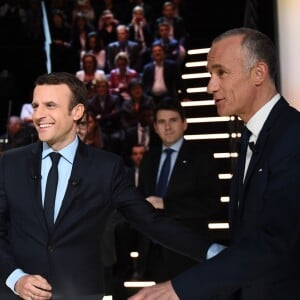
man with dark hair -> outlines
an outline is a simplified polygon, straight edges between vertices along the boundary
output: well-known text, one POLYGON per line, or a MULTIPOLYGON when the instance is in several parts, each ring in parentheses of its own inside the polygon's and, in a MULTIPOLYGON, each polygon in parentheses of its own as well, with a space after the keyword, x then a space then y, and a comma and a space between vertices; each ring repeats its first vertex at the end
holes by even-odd
POLYGON ((123 166, 122 159, 116 155, 85 144, 79 140, 76 134, 78 123, 81 119, 85 110, 86 90, 84 83, 71 74, 65 73, 44 74, 37 79, 33 94, 33 122, 39 137, 39 142, 5 152, 0 159, 0 299, 14 299, 70 299, 99 299, 104 290, 103 281, 103 262, 101 258, 101 242, 105 226, 112 211, 116 209, 135 226, 152 238, 196 259, 201 257, 202 242, 195 244, 193 250, 186 246, 188 240, 197 238, 196 234, 157 213, 150 204, 145 201, 130 181, 123 166))
MULTIPOLYGON (((218 207, 219 195, 217 172, 214 163, 212 154, 204 151, 194 143, 184 139, 184 133, 188 125, 180 103, 171 99, 164 99, 155 107, 154 120, 154 128, 162 142, 161 146, 153 147, 145 153, 140 166, 139 189, 148 201, 157 209, 180 223, 197 231, 208 238, 208 228, 209 218, 213 216, 218 207), (164 187, 160 184, 165 165, 170 156, 169 170, 164 187)), ((196 261, 178 254, 146 239, 141 250, 139 271, 144 273, 145 279, 160 282, 176 275, 197 263, 196 261)))

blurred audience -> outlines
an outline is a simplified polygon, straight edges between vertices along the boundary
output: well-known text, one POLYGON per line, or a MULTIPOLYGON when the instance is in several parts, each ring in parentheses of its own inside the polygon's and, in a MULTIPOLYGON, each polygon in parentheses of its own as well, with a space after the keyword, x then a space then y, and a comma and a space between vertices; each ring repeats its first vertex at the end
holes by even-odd
POLYGON ((140 78, 134 78, 129 81, 128 87, 128 93, 130 97, 128 101, 124 101, 121 106, 121 128, 126 129, 136 125, 138 121, 138 114, 141 106, 149 106, 154 108, 154 102, 153 98, 149 96, 144 93, 144 89, 142 81, 140 78))
POLYGON ((93 97, 88 100, 88 110, 92 112, 96 117, 96 119, 99 124, 103 134, 103 138, 105 149, 114 151, 118 152, 116 143, 118 143, 120 127, 120 116, 119 118, 120 110, 119 98, 117 95, 113 95, 109 93, 109 84, 106 78, 101 78, 96 80, 94 89, 95 93, 93 97))
POLYGON ((107 64, 109 72, 115 67, 115 63, 114 65, 116 55, 120 52, 126 52, 128 55, 130 64, 129 67, 139 72, 141 71, 141 59, 140 52, 141 50, 139 44, 136 42, 129 40, 129 34, 128 27, 124 25, 118 25, 117 30, 117 41, 110 43, 107 47, 107 64))
POLYGON ((181 100, 187 99, 187 95, 183 80, 181 79, 181 75, 177 65, 174 61, 165 59, 165 54, 162 45, 154 44, 152 47, 152 53, 153 61, 144 66, 143 73, 143 77, 142 77, 145 90, 146 93, 154 98, 156 103, 158 103, 165 97, 170 97, 174 99, 181 100))
POLYGON ((82 67, 83 69, 76 72, 76 77, 85 83, 86 86, 88 90, 88 98, 92 97, 94 93, 94 89, 95 81, 98 79, 107 79, 103 70, 97 69, 97 61, 96 57, 92 54, 85 54, 82 58, 82 67))
POLYGON ((94 31, 94 27, 88 22, 86 18, 83 14, 79 12, 75 16, 72 25, 72 48, 77 58, 77 61, 76 59, 78 65, 77 69, 79 69, 80 63, 80 55, 82 51, 86 50, 87 40, 88 34, 93 31, 94 31))
POLYGON ((51 46, 51 59, 52 71, 57 72, 64 71, 74 73, 76 64, 75 63, 75 56, 72 48, 71 47, 71 36, 72 38, 71 28, 70 24, 67 22, 66 17, 63 11, 57 9, 52 11, 50 22, 50 29, 52 41, 51 46))
POLYGON ((104 10, 98 20, 97 28, 98 34, 101 38, 103 45, 105 48, 111 43, 116 41, 117 39, 117 31, 116 29, 119 24, 119 20, 115 19, 113 13, 109 10, 104 10))
POLYGON ((115 60, 115 68, 110 71, 109 78, 110 89, 111 93, 119 96, 121 100, 122 101, 126 101, 130 99, 130 97, 128 91, 128 85, 131 79, 138 77, 139 77, 139 75, 136 70, 130 68, 129 65, 129 60, 128 56, 126 52, 120 52, 116 55, 115 60))
POLYGON ((106 62, 106 53, 101 40, 99 36, 96 32, 90 32, 88 35, 86 49, 81 52, 81 62, 83 57, 86 54, 92 54, 96 57, 97 61, 97 69, 105 70, 106 62))
POLYGON ((170 33, 170 25, 167 23, 160 23, 158 26, 158 32, 159 38, 158 38, 153 41, 153 45, 160 45, 163 47, 166 59, 170 59, 176 61, 179 59, 179 42, 173 38, 170 38, 169 31, 170 33))

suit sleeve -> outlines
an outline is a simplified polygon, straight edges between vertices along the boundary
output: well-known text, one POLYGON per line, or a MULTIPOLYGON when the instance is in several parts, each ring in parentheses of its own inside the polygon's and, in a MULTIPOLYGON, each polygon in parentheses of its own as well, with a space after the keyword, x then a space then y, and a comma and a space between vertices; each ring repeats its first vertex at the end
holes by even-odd
POLYGON ((165 216, 152 207, 129 181, 123 169, 122 163, 120 161, 116 166, 112 185, 113 197, 113 201, 115 206, 123 215, 127 219, 140 231, 142 232, 152 239, 166 247, 197 260, 200 261, 205 258, 209 243, 206 239, 189 229, 180 225, 171 219, 165 216))
POLYGON ((299 274, 299 257, 300 245, 299 241, 300 223, 300 204, 299 200, 300 190, 300 142, 295 137, 299 131, 299 125, 292 132, 284 131, 284 136, 279 143, 273 144, 264 163, 262 168, 257 170, 257 174, 253 175, 256 184, 249 187, 247 194, 248 200, 257 205, 252 205, 252 211, 247 211, 248 217, 244 216, 245 229, 237 239, 233 241, 232 245, 215 257, 183 273, 172 280, 173 287, 181 300, 208 299, 216 294, 235 290, 259 280, 271 281, 278 280, 284 274, 299 274))

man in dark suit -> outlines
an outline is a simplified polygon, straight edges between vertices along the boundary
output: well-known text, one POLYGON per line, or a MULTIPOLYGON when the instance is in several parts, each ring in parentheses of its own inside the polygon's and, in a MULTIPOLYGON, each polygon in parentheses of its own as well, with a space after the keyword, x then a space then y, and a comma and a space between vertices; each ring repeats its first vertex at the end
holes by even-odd
POLYGON ((124 25, 118 25, 117 30, 117 36, 118 40, 107 45, 107 63, 108 71, 111 71, 114 67, 115 69, 115 63, 114 63, 116 55, 120 52, 126 52, 128 55, 130 64, 130 68, 131 68, 139 72, 141 71, 141 60, 140 53, 141 49, 138 43, 133 41, 129 40, 129 32, 128 28, 124 25))
MULTIPOLYGON (((241 152, 233 178, 229 206, 229 219, 232 238, 230 246, 217 255, 169 281, 153 288, 144 290, 130 300, 167 299, 171 300, 184 299, 209 299, 220 294, 227 299, 260 300, 300 299, 300 267, 300 204, 299 200, 300 188, 300 139, 298 138, 300 129, 300 112, 289 106, 284 98, 280 96, 275 87, 276 61, 275 47, 268 37, 257 31, 245 28, 238 28, 224 33, 213 41, 208 57, 208 70, 211 75, 207 90, 213 94, 219 115, 237 115, 241 118, 250 134, 250 145, 245 138, 245 134, 242 135, 241 152)), ((208 258, 217 253, 218 244, 209 246, 208 258)))
MULTIPOLYGON (((162 146, 153 147, 145 153, 140 166, 139 188, 142 193, 151 204, 168 216, 208 237, 208 225, 209 219, 217 209, 220 196, 218 186, 218 179, 212 153, 205 152, 195 144, 184 139, 184 133, 187 128, 187 122, 185 118, 184 112, 179 102, 169 99, 159 103, 155 109, 154 118, 154 126, 155 130, 162 142, 162 146), (160 193, 158 189, 160 174, 163 174, 163 162, 166 156, 165 149, 172 149, 171 160, 171 168, 168 177, 168 181, 166 193, 160 193)), ((169 279, 190 267, 196 264, 196 261, 173 252, 152 242, 146 244, 140 256, 143 264, 145 264, 145 279, 158 282, 169 279)))
POLYGON ((162 45, 158 44, 152 44, 152 55, 153 61, 144 66, 143 70, 143 74, 142 78, 146 94, 151 95, 158 103, 165 97, 170 97, 174 99, 178 99, 182 100, 188 97, 187 95, 185 87, 180 75, 179 69, 174 61, 165 59, 165 54, 162 45))
POLYGON ((0 166, 0 298, 4 300, 21 298, 26 300, 33 299, 98 299, 103 292, 103 263, 101 259, 101 242, 104 228, 111 212, 116 209, 142 231, 155 239, 196 259, 202 256, 202 241, 191 250, 188 246, 188 240, 197 238, 196 234, 157 213, 150 204, 146 202, 129 180, 120 157, 85 144, 76 137, 77 124, 82 117, 85 110, 86 89, 83 83, 72 74, 64 73, 44 74, 37 79, 33 95, 33 122, 38 132, 40 142, 5 152, 1 157, 0 166))

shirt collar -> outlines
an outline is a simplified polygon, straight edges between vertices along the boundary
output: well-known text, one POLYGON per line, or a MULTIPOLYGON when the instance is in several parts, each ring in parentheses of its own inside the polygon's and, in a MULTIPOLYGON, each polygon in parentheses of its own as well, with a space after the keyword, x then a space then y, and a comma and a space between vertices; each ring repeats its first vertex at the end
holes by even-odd
POLYGON ((272 97, 270 101, 269 101, 254 114, 251 118, 246 125, 247 127, 251 132, 255 139, 256 140, 257 139, 262 128, 271 111, 275 104, 279 101, 280 97, 281 97, 279 93, 278 93, 273 97, 272 97))
POLYGON ((183 143, 184 139, 183 137, 181 138, 175 143, 169 147, 166 147, 164 144, 162 149, 163 151, 168 148, 172 148, 174 151, 179 152, 180 149, 183 143))
MULTIPOLYGON (((59 151, 58 151, 64 159, 65 159, 72 164, 74 160, 76 152, 78 145, 78 137, 76 136, 73 142, 72 142, 68 145, 59 151)), ((55 151, 45 142, 43 142, 42 159, 43 159, 47 156, 52 152, 55 151)))

